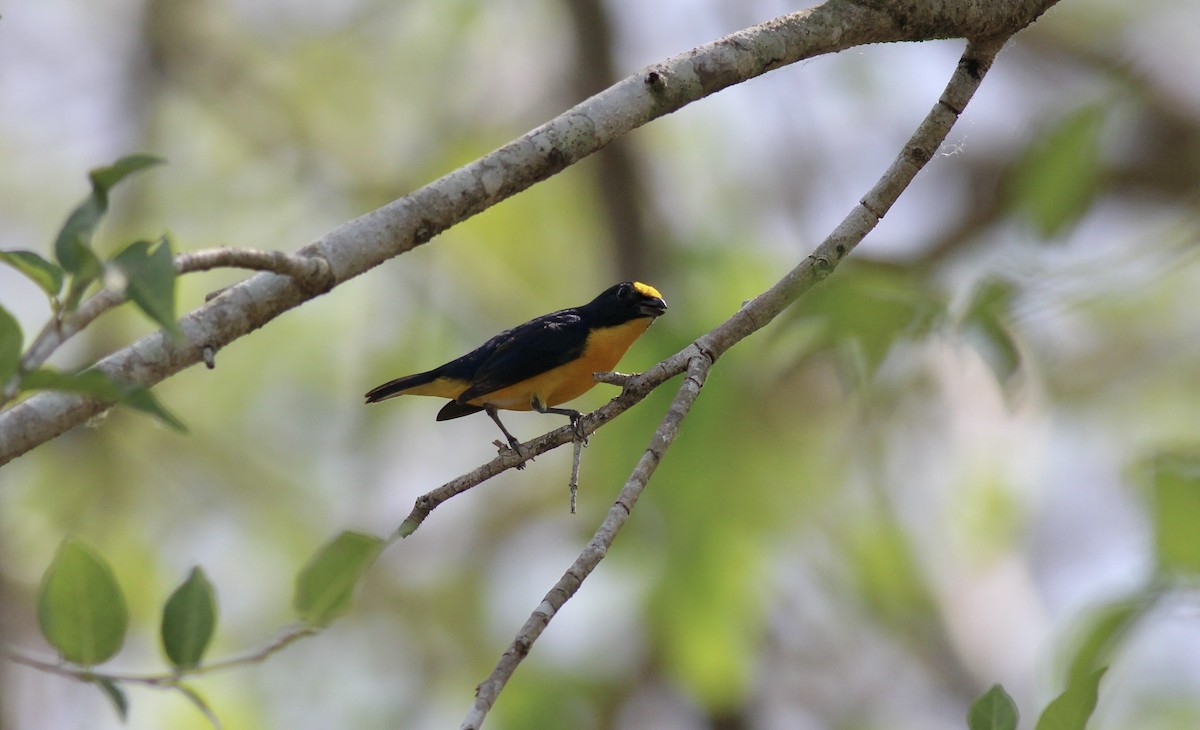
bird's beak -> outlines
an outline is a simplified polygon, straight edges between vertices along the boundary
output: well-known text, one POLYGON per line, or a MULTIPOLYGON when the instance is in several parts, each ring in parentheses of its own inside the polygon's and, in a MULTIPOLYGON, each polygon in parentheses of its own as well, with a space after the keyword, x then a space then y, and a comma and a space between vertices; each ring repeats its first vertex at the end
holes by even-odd
POLYGON ((639 311, 644 315, 654 318, 660 316, 666 312, 667 306, 664 300, 660 298, 648 298, 641 302, 639 306, 639 311))

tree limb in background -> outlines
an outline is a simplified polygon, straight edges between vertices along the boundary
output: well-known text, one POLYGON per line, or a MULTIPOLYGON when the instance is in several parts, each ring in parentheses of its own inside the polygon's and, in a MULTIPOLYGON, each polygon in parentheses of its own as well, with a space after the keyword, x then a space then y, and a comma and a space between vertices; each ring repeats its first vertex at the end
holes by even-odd
POLYGON ((713 364, 730 347, 764 326, 829 273, 878 223, 923 166, 931 159, 973 95, 1007 37, 969 43, 941 97, 881 179, 812 254, 767 291, 742 307, 734 316, 658 366, 669 371, 684 365, 688 373, 647 447, 604 520, 585 548, 525 622, 489 677, 478 686, 474 703, 459 730, 478 730, 505 685, 548 624, 603 559, 665 453, 675 439, 713 364))
MULTIPOLYGON (((433 236, 579 161, 635 128, 722 89, 797 61, 863 44, 955 37, 980 38, 1008 35, 1032 22, 1057 0, 1016 0, 1002 4, 979 0, 917 0, 871 3, 831 0, 825 4, 749 28, 640 71, 505 146, 389 204, 345 224, 295 254, 325 260, 332 288, 430 240, 433 236)), ((231 287, 179 320, 180 339, 157 331, 99 361, 96 368, 125 384, 150 387, 321 293, 279 274, 260 274, 231 287)), ((29 398, 0 414, 0 466, 109 408, 112 404, 69 392, 43 392, 29 398)))

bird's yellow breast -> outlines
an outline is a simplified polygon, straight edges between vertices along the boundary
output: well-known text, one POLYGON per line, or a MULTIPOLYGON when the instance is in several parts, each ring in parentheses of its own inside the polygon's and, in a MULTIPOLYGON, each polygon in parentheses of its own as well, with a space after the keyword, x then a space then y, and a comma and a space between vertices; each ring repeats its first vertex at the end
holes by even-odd
POLYGON ((498 408, 512 410, 532 410, 531 402, 535 397, 547 407, 571 401, 596 385, 592 373, 612 370, 632 344, 648 327, 653 319, 641 317, 615 326, 595 329, 589 333, 584 349, 580 357, 528 379, 484 395, 469 402, 473 405, 491 405, 498 408))

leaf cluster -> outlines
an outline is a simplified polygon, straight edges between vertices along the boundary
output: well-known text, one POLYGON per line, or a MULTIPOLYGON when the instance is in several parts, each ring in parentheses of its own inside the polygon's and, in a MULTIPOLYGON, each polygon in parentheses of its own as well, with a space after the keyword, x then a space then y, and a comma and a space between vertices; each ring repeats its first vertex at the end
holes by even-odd
POLYGON ((38 622, 43 636, 66 664, 56 670, 97 686, 111 701, 122 720, 128 716, 129 702, 124 686, 133 683, 169 688, 180 692, 216 724, 215 716, 199 693, 183 681, 185 676, 201 674, 214 668, 259 661, 292 640, 326 626, 349 609, 354 590, 385 544, 381 538, 356 532, 343 532, 321 547, 296 576, 293 607, 303 624, 301 629, 285 635, 285 641, 243 658, 207 665, 202 663, 218 626, 218 604, 215 590, 202 568, 195 566, 164 602, 160 617, 159 640, 171 671, 166 675, 128 676, 98 671, 94 668, 112 659, 123 647, 130 623, 125 596, 108 562, 91 546, 74 536, 63 540, 42 579, 38 597, 38 622))
MULTIPOLYGON (((134 302, 136 306, 174 338, 183 335, 176 320, 175 297, 176 273, 169 236, 163 235, 156 241, 139 240, 129 243, 107 258, 102 258, 93 245, 96 231, 109 209, 109 196, 115 186, 134 174, 162 163, 161 158, 140 154, 123 157, 111 165, 90 171, 91 192, 67 217, 54 241, 54 261, 28 250, 0 250, 0 261, 26 276, 46 295, 52 315, 42 334, 58 331, 66 320, 77 313, 86 293, 97 287, 134 302)), ((104 402, 121 403, 153 415, 172 427, 182 430, 184 425, 165 409, 145 387, 126 385, 95 369, 67 375, 42 365, 45 355, 38 351, 37 340, 25 351, 22 329, 13 315, 0 305, 0 406, 22 393, 40 390, 61 390, 84 394, 104 402)))

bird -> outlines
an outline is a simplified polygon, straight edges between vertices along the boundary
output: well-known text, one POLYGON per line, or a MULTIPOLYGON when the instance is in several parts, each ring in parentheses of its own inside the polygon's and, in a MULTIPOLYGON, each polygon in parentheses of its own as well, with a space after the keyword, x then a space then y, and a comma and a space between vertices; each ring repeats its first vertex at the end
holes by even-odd
POLYGON ((365 394, 367 405, 403 395, 423 395, 450 399, 436 415, 439 422, 484 411, 498 425, 512 450, 520 454, 519 442, 500 421, 498 410, 533 411, 568 416, 579 440, 583 440, 578 424, 581 413, 573 409, 556 407, 582 395, 596 384, 592 373, 611 371, 633 343, 668 307, 658 289, 638 281, 625 281, 611 286, 586 304, 549 313, 499 333, 469 353, 430 370, 396 378, 374 388, 365 394))

